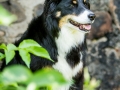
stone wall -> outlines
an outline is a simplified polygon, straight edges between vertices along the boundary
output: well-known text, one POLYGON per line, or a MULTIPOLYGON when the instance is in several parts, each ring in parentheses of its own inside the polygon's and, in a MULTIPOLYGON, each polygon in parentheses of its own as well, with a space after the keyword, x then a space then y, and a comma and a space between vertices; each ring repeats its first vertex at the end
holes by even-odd
MULTIPOLYGON (((4 26, 0 26, 0 43, 3 42, 7 43, 12 42, 13 42, 19 38, 20 38, 20 37, 27 28, 28 25, 32 19, 35 15, 40 13, 41 12, 37 13, 36 9, 37 5, 45 3, 44 2, 44 0, 34 0, 36 1, 32 0, 27 1, 29 0, 2 0, 2 1, 0 0, 1 3, 0 4, 2 4, 7 9, 11 12, 15 14, 17 17, 19 19, 8 27, 4 26)), ((40 9, 39 11, 41 11, 40 9)))
MULTIPOLYGON (((120 0, 90 0, 91 6, 91 10, 93 10, 97 16, 95 22, 92 26, 92 28, 91 33, 87 35, 88 51, 86 51, 86 57, 85 55, 86 65, 88 66, 91 77, 101 80, 101 84, 99 88, 96 89, 99 90, 120 90, 120 0)), ((21 36, 25 30, 26 30, 29 23, 32 19, 34 17, 35 17, 39 16, 42 12, 43 8, 43 4, 44 0, 0 0, 0 4, 1 4, 7 9, 11 12, 15 14, 18 18, 19 19, 8 27, 6 26, 0 26, 0 43, 5 42, 3 43, 8 43, 13 42, 21 37, 21 36)))
POLYGON ((91 0, 91 9, 95 12, 97 16, 95 21, 93 25, 91 33, 88 36, 88 51, 86 52, 86 56, 85 60, 87 61, 86 65, 88 66, 91 76, 96 78, 97 79, 101 80, 101 84, 98 90, 120 90, 120 21, 120 0, 91 0))

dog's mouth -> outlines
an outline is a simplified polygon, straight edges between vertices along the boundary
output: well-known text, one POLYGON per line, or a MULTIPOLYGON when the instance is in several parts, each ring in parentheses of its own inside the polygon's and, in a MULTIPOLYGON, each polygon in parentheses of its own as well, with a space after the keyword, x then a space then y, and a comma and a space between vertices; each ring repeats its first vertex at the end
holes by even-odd
POLYGON ((73 25, 77 27, 81 30, 85 32, 89 32, 91 28, 91 24, 90 23, 86 24, 81 24, 77 22, 70 19, 69 18, 69 22, 73 25))

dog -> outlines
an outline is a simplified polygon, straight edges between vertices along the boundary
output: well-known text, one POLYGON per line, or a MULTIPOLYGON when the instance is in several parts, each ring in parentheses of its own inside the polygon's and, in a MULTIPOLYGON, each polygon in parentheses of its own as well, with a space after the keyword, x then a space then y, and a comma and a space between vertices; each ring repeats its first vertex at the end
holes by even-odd
MULTIPOLYGON (((52 62, 41 57, 42 58, 32 55, 31 57, 31 61, 30 68, 33 72, 38 70, 44 67, 51 67, 59 71, 63 75, 65 79, 70 81, 74 80, 74 84, 61 87, 58 89, 56 90, 83 90, 83 70, 84 66, 83 59, 83 54, 87 47, 86 44, 86 40, 85 35, 90 32, 91 26, 95 19, 95 15, 90 9, 90 7, 89 0, 46 0, 44 4, 44 9, 42 14, 38 17, 33 20, 32 21, 29 25, 28 28, 21 38, 21 39, 16 42, 15 44, 17 47, 20 43, 21 42, 26 39, 32 39, 36 41, 37 42, 49 52, 50 56, 54 62, 52 62)), ((25 65, 25 64, 19 55, 17 51, 15 57, 8 65, 16 64, 20 64, 25 65)), ((2 68, 4 68, 5 67, 5 63, 3 63, 2 68)))

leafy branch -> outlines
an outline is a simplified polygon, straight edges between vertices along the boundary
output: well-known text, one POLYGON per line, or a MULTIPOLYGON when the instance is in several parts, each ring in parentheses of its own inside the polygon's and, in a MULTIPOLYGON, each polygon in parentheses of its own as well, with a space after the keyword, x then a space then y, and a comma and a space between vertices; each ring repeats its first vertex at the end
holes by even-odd
MULTIPOLYGON (((61 85, 62 85, 70 83, 64 79, 63 75, 59 72, 55 70, 49 68, 45 68, 34 73, 33 73, 27 68, 23 66, 15 65, 16 66, 11 66, 4 69, 3 72, 0 73, 0 88, 3 90, 10 90, 11 87, 11 90, 38 90, 38 88, 43 87, 47 87, 44 89, 41 90, 53 90, 53 88, 56 88, 61 85)), ((28 67, 30 67, 30 64, 31 60, 30 55, 31 53, 35 55, 40 57, 47 58, 49 60, 53 61, 50 57, 48 52, 43 48, 36 42, 34 40, 28 39, 21 42, 17 48, 14 44, 7 44, 9 45, 2 44, 0 45, 0 49, 3 49, 5 53, 6 54, 0 53, 0 60, 4 59, 5 58, 7 64, 13 59, 15 55, 15 51, 19 51, 19 54, 28 67)))
POLYGON ((57 71, 49 68, 45 68, 34 73, 33 73, 27 68, 23 66, 17 65, 13 66, 11 66, 6 68, 6 70, 5 68, 1 74, 0 72, 0 89, 3 90, 52 90, 62 85, 68 84, 68 81, 65 80, 62 74, 59 74, 61 73, 57 71), (47 87, 44 89, 40 89, 40 87, 47 87))
POLYGON ((15 51, 19 51, 19 54, 27 66, 30 67, 30 60, 31 62, 30 53, 31 53, 35 55, 40 57, 47 58, 49 60, 53 61, 50 57, 48 52, 35 41, 30 39, 29 39, 22 41, 18 47, 17 47, 13 44, 7 44, 9 45, 2 44, 0 45, 0 49, 3 49, 5 53, 6 54, 0 53, 0 59, 1 61, 4 57, 6 60, 6 64, 7 64, 13 59, 15 55, 15 51))

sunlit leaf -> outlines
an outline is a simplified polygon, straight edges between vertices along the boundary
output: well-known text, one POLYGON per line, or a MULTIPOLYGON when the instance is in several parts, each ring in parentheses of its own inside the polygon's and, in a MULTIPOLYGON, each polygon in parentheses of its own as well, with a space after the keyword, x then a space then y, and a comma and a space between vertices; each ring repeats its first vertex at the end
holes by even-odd
POLYGON ((85 75, 84 73, 84 79, 85 79, 84 83, 88 85, 89 85, 90 81, 90 76, 88 70, 88 68, 85 68, 84 71, 85 75))
POLYGON ((96 78, 92 78, 90 82, 90 86, 94 88, 98 88, 96 87, 100 86, 100 81, 95 79, 96 78))
POLYGON ((6 63, 7 64, 13 59, 15 55, 15 51, 13 50, 17 50, 17 47, 16 46, 12 44, 8 44, 7 47, 7 49, 5 51, 6 63))
POLYGON ((13 44, 8 44, 7 46, 7 50, 10 51, 17 50, 17 47, 13 44))
POLYGON ((5 44, 1 44, 0 47, 0 49, 5 49, 3 50, 7 49, 7 46, 5 44))
POLYGON ((95 79, 96 78, 90 78, 90 75, 88 71, 88 68, 85 67, 84 72, 84 90, 96 90, 96 88, 100 86, 100 81, 95 79))
POLYGON ((7 26, 11 24, 13 22, 17 20, 17 17, 16 16, 12 14, 8 11, 1 5, 0 6, 0 24, 3 25, 7 25, 7 26))
MULTIPOLYGON (((27 60, 31 60, 28 58, 28 53, 31 53, 37 56, 38 56, 49 59, 49 60, 53 61, 50 57, 48 52, 43 48, 35 41, 30 39, 29 39, 22 41, 19 46, 19 50, 23 49, 27 52, 27 56, 25 56, 29 59, 27 60)), ((21 56, 23 60, 23 57, 26 57, 22 55, 21 56)), ((27 65, 28 67, 28 62, 27 65)), ((24 60, 25 62, 25 59, 24 60)))
POLYGON ((41 47, 36 41, 29 39, 22 41, 19 46, 19 48, 26 49, 26 48, 35 47, 36 46, 37 47, 41 47))
POLYGON ((31 88, 33 87, 34 88, 38 86, 50 86, 57 87, 64 84, 68 84, 68 81, 65 80, 62 74, 55 70, 51 69, 47 68, 49 69, 43 69, 39 71, 34 74, 34 77, 30 78, 29 82, 28 80, 29 85, 27 89, 28 90, 33 90, 28 88, 31 88))
POLYGON ((0 54, 0 60, 4 59, 5 57, 5 55, 1 53, 0 54))
POLYGON ((13 86, 4 86, 0 88, 2 90, 17 90, 17 88, 13 86))
POLYGON ((50 57, 49 53, 47 52, 48 51, 41 47, 30 47, 32 48, 27 48, 28 51, 33 54, 37 56, 38 56, 49 59, 49 60, 53 61, 50 57))
POLYGON ((32 75, 32 72, 28 69, 25 67, 18 65, 14 65, 16 66, 12 66, 5 68, 1 74, 3 74, 1 76, 1 80, 4 84, 8 84, 8 85, 12 83, 19 82, 24 82, 28 80, 32 75))
POLYGON ((6 63, 7 64, 13 59, 15 55, 15 51, 9 51, 5 50, 6 63))
POLYGON ((22 59, 29 68, 30 66, 31 58, 29 52, 27 50, 21 49, 20 48, 19 53, 22 58, 22 59))

